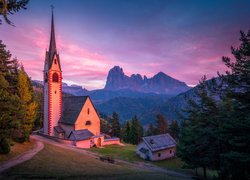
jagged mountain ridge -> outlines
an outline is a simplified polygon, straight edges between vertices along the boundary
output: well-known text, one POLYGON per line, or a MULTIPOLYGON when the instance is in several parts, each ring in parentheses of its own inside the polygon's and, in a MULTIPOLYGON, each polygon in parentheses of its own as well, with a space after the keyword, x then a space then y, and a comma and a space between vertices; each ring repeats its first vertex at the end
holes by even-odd
POLYGON ((134 74, 129 77, 129 76, 125 75, 122 68, 118 66, 114 66, 109 72, 104 90, 112 90, 114 91, 124 89, 129 89, 135 91, 147 93, 166 94, 176 95, 180 93, 184 92, 190 89, 185 83, 175 79, 169 76, 162 72, 160 72, 155 75, 151 78, 147 78, 146 76, 143 77, 139 74, 134 74))

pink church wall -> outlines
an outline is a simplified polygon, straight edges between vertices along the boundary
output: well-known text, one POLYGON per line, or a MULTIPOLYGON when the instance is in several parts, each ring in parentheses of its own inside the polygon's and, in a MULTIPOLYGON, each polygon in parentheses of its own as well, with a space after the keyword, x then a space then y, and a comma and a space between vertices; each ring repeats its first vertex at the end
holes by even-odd
POLYGON ((90 139, 86 139, 88 140, 77 141, 75 142, 75 146, 77 146, 79 148, 88 148, 89 150, 90 146, 90 139))
POLYGON ((99 117, 94 108, 92 103, 88 97, 77 119, 75 125, 75 130, 78 130, 87 129, 95 135, 99 135, 100 133, 100 121, 99 117), (86 125, 86 122, 89 121, 92 123, 90 125, 86 125))
POLYGON ((103 146, 108 145, 114 145, 112 144, 120 145, 121 143, 120 144, 120 139, 118 138, 113 138, 111 139, 104 139, 102 146, 103 144, 103 146))

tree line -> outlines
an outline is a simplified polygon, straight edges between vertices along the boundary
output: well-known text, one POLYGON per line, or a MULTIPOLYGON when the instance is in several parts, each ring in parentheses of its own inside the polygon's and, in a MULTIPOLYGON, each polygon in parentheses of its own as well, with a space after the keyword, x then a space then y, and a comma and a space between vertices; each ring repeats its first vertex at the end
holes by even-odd
POLYGON ((126 143, 134 144, 135 145, 139 143, 142 139, 143 136, 149 136, 163 134, 168 133, 177 141, 179 136, 180 130, 179 123, 175 120, 173 120, 169 126, 168 122, 163 115, 159 114, 156 116, 156 120, 155 122, 150 124, 147 128, 143 128, 143 127, 139 120, 137 116, 134 116, 131 120, 127 120, 125 123, 121 124, 120 125, 119 116, 116 112, 114 112, 111 117, 100 115, 106 119, 101 118, 101 132, 102 132, 109 135, 113 137, 118 137, 126 143))
POLYGON ((250 80, 250 29, 247 34, 241 31, 240 44, 238 48, 231 47, 234 60, 227 57, 223 57, 222 60, 228 68, 225 75, 219 74, 218 79, 217 77, 207 82, 205 77, 202 79, 196 91, 198 99, 197 101, 191 100, 189 102, 190 108, 184 111, 189 115, 184 120, 181 130, 180 139, 177 149, 177 154, 189 167, 196 168, 202 167, 204 171, 204 175, 206 178, 206 170, 210 169, 218 171, 219 179, 249 179, 250 166, 250 80))
POLYGON ((29 141, 29 135, 32 131, 34 125, 34 121, 37 115, 36 115, 38 104, 35 99, 35 95, 31 85, 31 81, 24 69, 24 67, 18 62, 17 58, 13 58, 10 52, 6 50, 6 47, 0 39, 0 153, 10 153, 10 145, 12 141, 22 142, 29 141))

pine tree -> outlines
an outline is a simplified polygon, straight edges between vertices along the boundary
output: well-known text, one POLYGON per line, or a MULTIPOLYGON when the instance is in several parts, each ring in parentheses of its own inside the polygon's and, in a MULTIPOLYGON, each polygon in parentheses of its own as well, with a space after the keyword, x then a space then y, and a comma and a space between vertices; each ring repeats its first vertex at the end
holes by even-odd
POLYGON ((177 155, 190 167, 195 168, 202 167, 204 171, 204 177, 206 177, 206 168, 215 169, 219 169, 220 162, 219 159, 220 148, 219 131, 220 122, 218 121, 219 115, 218 106, 215 100, 208 95, 207 89, 209 86, 205 81, 206 79, 204 78, 198 87, 196 94, 198 97, 198 101, 190 100, 189 104, 191 109, 187 110, 188 116, 185 125, 182 129, 179 143, 177 147, 177 155))
POLYGON ((150 136, 155 135, 157 134, 157 130, 155 126, 154 128, 154 125, 151 123, 150 123, 148 128, 146 132, 146 136, 150 136))
POLYGON ((11 91, 10 82, 9 84, 8 79, 13 76, 10 75, 13 73, 13 69, 10 67, 13 67, 13 59, 12 61, 10 52, 5 49, 6 46, 0 40, 0 153, 8 153, 10 150, 10 145, 9 145, 11 137, 13 130, 19 126, 19 122, 18 120, 19 114, 20 100, 18 96, 11 91))
POLYGON ((171 136, 176 140, 180 139, 179 138, 180 129, 179 126, 178 122, 175 120, 173 120, 170 125, 169 130, 171 136))
POLYGON ((112 136, 115 137, 119 137, 120 139, 121 135, 121 130, 119 120, 119 115, 115 112, 113 112, 111 120, 112 124, 112 136))
MULTIPOLYGON (((13 25, 13 24, 8 18, 9 13, 10 14, 13 14, 17 12, 22 9, 26 9, 27 3, 28 5, 29 0, 4 0, 0 1, 0 17, 3 16, 3 18, 8 24, 13 25)), ((2 24, 2 20, 0 18, 0 25, 2 24)))
POLYGON ((221 140, 223 143, 223 147, 221 156, 222 160, 221 176, 227 179, 230 175, 234 179, 248 179, 250 176, 249 171, 250 173, 250 145, 249 147, 250 141, 250 110, 250 44, 250 29, 247 34, 241 31, 240 43, 241 41, 239 48, 231 48, 235 60, 232 60, 226 56, 221 59, 230 70, 226 72, 226 75, 220 75, 220 78, 225 85, 223 86, 225 90, 222 95, 223 99, 223 111, 221 117, 224 121, 224 122, 221 128, 221 140))
POLYGON ((163 115, 159 114, 156 116, 156 130, 157 134, 163 134, 168 133, 169 129, 168 131, 168 124, 166 120, 163 115))
POLYGON ((130 141, 131 126, 130 121, 127 121, 125 124, 124 130, 124 134, 123 138, 124 142, 129 143, 130 141))
POLYGON ((129 142, 132 144, 138 144, 140 141, 143 135, 143 129, 139 122, 138 118, 136 116, 132 119, 131 124, 131 126, 129 136, 129 142))
POLYGON ((25 141, 29 141, 29 136, 32 131, 34 125, 34 121, 36 116, 37 104, 34 100, 34 92, 32 88, 31 82, 23 67, 22 66, 18 74, 18 92, 22 105, 22 109, 23 117, 24 117, 21 124, 21 128, 24 136, 25 141))

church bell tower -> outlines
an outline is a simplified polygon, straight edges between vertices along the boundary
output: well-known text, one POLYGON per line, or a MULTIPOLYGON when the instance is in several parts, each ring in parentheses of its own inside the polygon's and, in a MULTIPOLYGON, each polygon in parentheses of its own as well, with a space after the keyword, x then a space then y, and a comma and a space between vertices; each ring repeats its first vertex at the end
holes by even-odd
POLYGON ((44 134, 51 136, 55 136, 54 129, 55 126, 58 126, 58 122, 61 116, 62 112, 62 74, 59 55, 56 48, 55 32, 54 25, 53 9, 52 7, 52 12, 51 31, 50 40, 49 51, 46 51, 45 57, 44 72, 43 70, 44 80, 44 87, 43 91, 44 95, 44 109, 43 130, 44 134))

